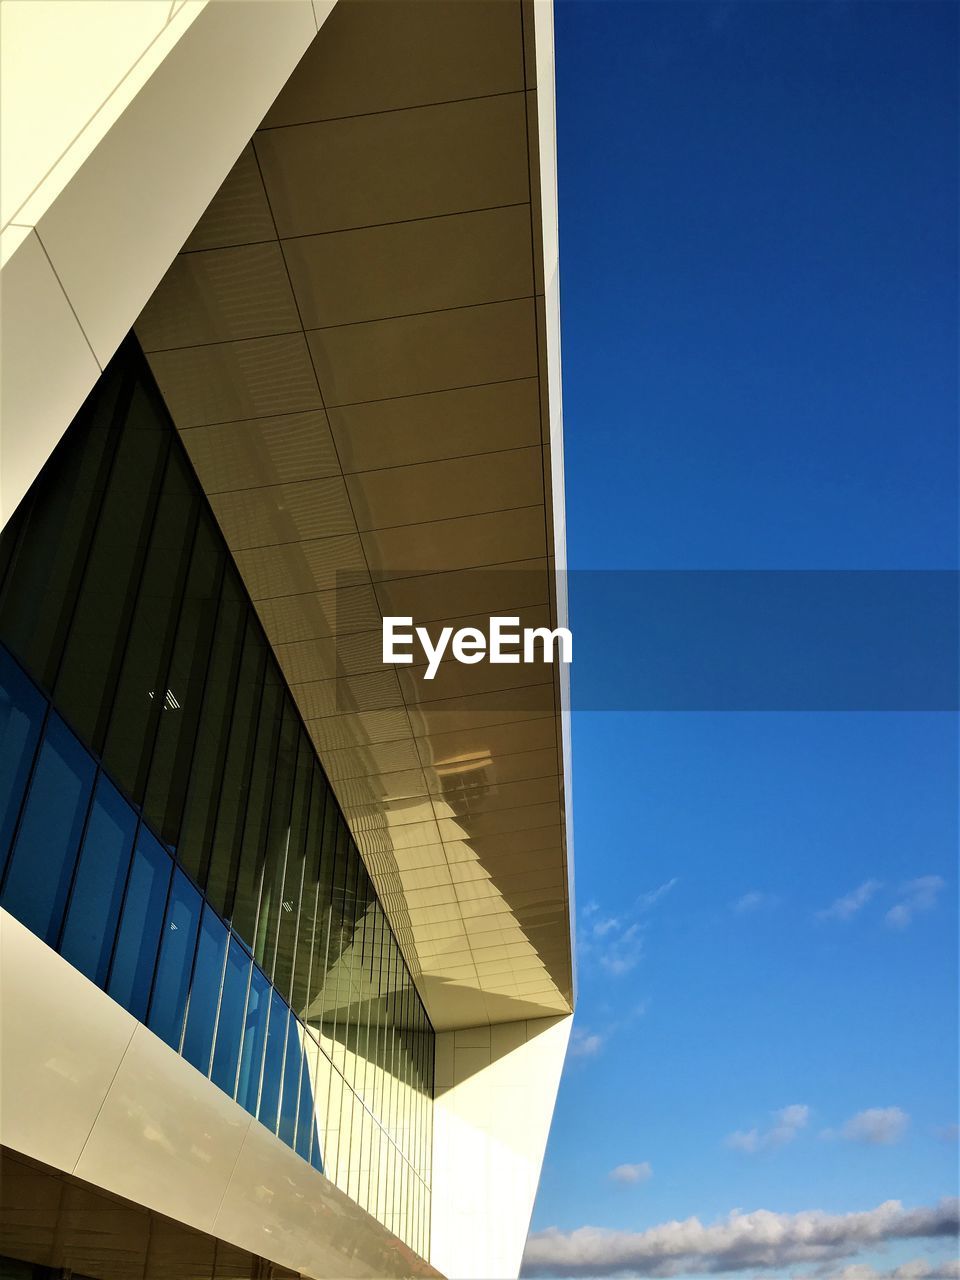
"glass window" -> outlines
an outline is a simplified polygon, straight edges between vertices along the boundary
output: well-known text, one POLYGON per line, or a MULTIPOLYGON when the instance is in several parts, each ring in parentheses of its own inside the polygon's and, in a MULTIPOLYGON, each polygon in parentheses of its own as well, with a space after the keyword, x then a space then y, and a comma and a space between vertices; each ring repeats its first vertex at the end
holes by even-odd
POLYGON ((7 572, 0 612, 0 636, 46 691, 52 688, 86 560, 89 545, 112 455, 114 410, 123 377, 113 369, 101 379, 76 418, 77 429, 65 433, 23 502, 23 531, 7 572))
POLYGON ((75 967, 101 987, 105 984, 137 826, 137 814, 102 773, 99 778, 68 907, 60 949, 62 955, 75 967))
POLYGON ((303 1066, 305 1034, 302 1026, 292 1014, 288 1020, 288 1025, 278 1131, 278 1135, 289 1147, 294 1145, 300 1097, 300 1079, 303 1066))
POLYGON ((218 798, 223 782, 238 672, 241 656, 247 607, 236 574, 228 567, 224 579, 208 671, 205 682, 198 732, 191 765, 186 804, 177 847, 178 859, 190 875, 204 888, 207 884, 218 798))
POLYGON ((270 1130, 276 1132, 288 1018, 288 1007, 277 992, 273 991, 271 996, 269 1022, 258 1113, 258 1119, 270 1130))
POLYGON ((7 652, 0 645, 0 876, 19 812, 46 708, 46 702, 22 673, 7 652))
POLYGON ((172 871, 172 862, 169 856, 145 827, 141 827, 126 890, 114 958, 107 987, 108 993, 140 1021, 145 1020, 172 871))
POLYGON ((264 853, 262 883, 256 933, 255 957, 269 978, 273 981, 285 870, 291 851, 291 810, 299 734, 299 724, 291 698, 284 697, 279 743, 274 771, 269 823, 264 853))
MULTIPOLYGON (((208 1074, 226 953, 228 936, 226 927, 213 910, 207 905, 203 913, 191 988, 182 1051, 183 1056, 206 1075, 208 1074)), ((233 1091, 233 1082, 231 1078, 229 1093, 233 1091)))
POLYGON ((319 1045, 310 1033, 300 1030, 304 1049, 304 1056, 300 1079, 299 1098, 297 1106, 296 1141, 295 1151, 305 1160, 310 1160, 311 1146, 316 1120, 316 1108, 314 1100, 319 1054, 319 1045))
POLYGON ((96 763, 56 714, 50 716, 31 783, 21 824, 11 856, 2 898, 3 906, 42 939, 54 946, 58 937, 94 779, 96 763))
POLYGON ((238 1102, 253 1115, 257 1114, 260 1080, 269 1011, 270 987, 265 977, 257 967, 253 966, 245 1013, 241 1059, 236 1097, 238 1102))
POLYGON ((144 816, 168 847, 176 848, 189 778, 218 603, 224 559, 210 516, 201 511, 171 657, 164 683, 167 691, 162 704, 144 803, 144 816))
POLYGON ((276 761, 277 745, 284 697, 279 675, 271 659, 266 664, 254 759, 250 777, 232 916, 233 928, 243 940, 253 947, 263 870, 263 855, 266 844, 266 829, 276 761))
POLYGON ((170 454, 127 644, 104 749, 104 765, 136 803, 141 803, 153 745, 161 714, 166 710, 175 711, 176 695, 167 685, 167 670, 193 539, 197 513, 196 482, 177 449, 170 454))
POLYGON ((179 1051, 202 904, 201 895, 181 871, 176 870, 173 878, 161 940, 161 948, 147 1024, 167 1043, 179 1051))
POLYGON ((234 937, 230 939, 216 1028, 216 1039, 211 1074, 212 1081, 232 1097, 236 1090, 240 1048, 252 961, 247 953, 234 937))
POLYGON ((150 413, 143 388, 135 388, 124 428, 117 442, 113 463, 55 689, 55 703, 96 751, 101 749, 127 638, 138 583, 152 523, 170 437, 164 423, 150 413))

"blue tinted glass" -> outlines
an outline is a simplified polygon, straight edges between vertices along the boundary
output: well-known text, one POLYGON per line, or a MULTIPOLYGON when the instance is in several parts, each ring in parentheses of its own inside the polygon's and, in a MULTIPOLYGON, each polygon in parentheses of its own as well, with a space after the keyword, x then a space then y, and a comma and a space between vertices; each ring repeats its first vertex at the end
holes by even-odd
POLYGON ((288 1015, 289 1010, 282 998, 274 991, 272 995, 258 1117, 263 1125, 275 1132, 276 1128, 288 1015))
POLYGON ((296 1128, 299 1102, 301 1063, 303 1056, 303 1029, 295 1017, 290 1015, 288 1023, 278 1135, 287 1145, 293 1146, 296 1128))
MULTIPOLYGON (((301 1072, 296 1135, 296 1152, 309 1161, 311 1140, 315 1121, 316 1110, 307 1053, 305 1054, 301 1072)), ((308 1038, 304 1041, 311 1059, 315 1060, 317 1052, 315 1042, 308 1038)))
POLYGON ((202 905, 201 895, 183 873, 177 870, 174 875, 163 931, 159 959, 148 1021, 150 1028, 175 1049, 179 1048, 202 905))
POLYGON ((235 1090, 241 1037, 250 971, 252 962, 249 956, 235 939, 231 939, 225 971, 217 1026, 211 1078, 219 1087, 232 1096, 235 1090))
POLYGON ((136 814, 102 773, 99 778, 71 895, 60 950, 64 958, 100 986, 105 984, 137 823, 136 814))
POLYGON ((266 1034, 270 987, 261 971, 255 965, 252 974, 245 1013, 242 1051, 237 1093, 237 1101, 255 1116, 257 1111, 261 1067, 266 1034))
POLYGON ((209 1071, 211 1052, 227 942, 227 929, 215 912, 209 906, 204 909, 191 990, 182 1053, 184 1057, 206 1075, 209 1071))
POLYGON ((115 954, 107 989, 112 996, 142 1022, 146 1013, 172 869, 171 858, 149 832, 141 827, 124 902, 115 954))
POLYGON ((310 1164, 318 1171, 323 1173, 323 1165, 319 1132, 314 1121, 314 1135, 310 1155, 310 1164))
POLYGON ((72 876, 95 771, 95 762, 58 717, 50 716, 9 867, 2 905, 43 940, 55 945, 72 876))
POLYGON ((46 703, 2 647, 0 647, 0 872, 4 863, 18 813, 39 734, 46 703))

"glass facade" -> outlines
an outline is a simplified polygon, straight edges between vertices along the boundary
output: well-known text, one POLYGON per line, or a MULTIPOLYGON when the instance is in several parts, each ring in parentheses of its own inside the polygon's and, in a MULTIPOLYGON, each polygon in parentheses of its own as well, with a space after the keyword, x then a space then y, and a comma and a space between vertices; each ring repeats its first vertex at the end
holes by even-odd
POLYGON ((136 343, 128 338, 0 538, 0 903, 420 1254, 428 1254, 434 1034, 366 870, 191 466, 136 343))

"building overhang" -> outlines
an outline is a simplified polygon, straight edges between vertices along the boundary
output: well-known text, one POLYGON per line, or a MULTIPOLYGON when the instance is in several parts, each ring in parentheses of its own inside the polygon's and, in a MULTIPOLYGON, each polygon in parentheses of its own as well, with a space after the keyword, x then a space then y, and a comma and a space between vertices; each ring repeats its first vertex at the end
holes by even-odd
POLYGON ((450 1029, 569 1013, 574 999, 566 667, 467 666, 446 660, 433 683, 381 661, 381 616, 410 615, 419 623, 465 625, 508 614, 528 625, 566 625, 552 30, 550 0, 473 0, 469 3, 339 1, 140 316, 136 331, 384 903, 435 1027, 450 1029))

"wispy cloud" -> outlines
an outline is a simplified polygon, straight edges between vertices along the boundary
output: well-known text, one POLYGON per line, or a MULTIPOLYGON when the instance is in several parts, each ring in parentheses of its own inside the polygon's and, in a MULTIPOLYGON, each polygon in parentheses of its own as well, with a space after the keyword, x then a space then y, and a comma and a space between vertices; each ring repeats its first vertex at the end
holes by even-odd
POLYGON ((895 1106, 884 1108, 870 1108, 859 1112, 851 1117, 837 1130, 825 1129, 821 1136, 828 1139, 838 1138, 868 1145, 891 1145, 897 1142, 904 1136, 909 1125, 909 1115, 900 1108, 895 1106))
POLYGON ((621 1164, 611 1170, 608 1176, 610 1180, 625 1185, 632 1185, 648 1181, 652 1175, 652 1167, 648 1161, 634 1164, 621 1164))
POLYGON ((851 919, 861 911, 882 886, 881 882, 869 878, 847 894, 838 898, 827 907, 817 913, 818 919, 843 922, 851 919))
POLYGON ((643 958, 648 917, 655 906, 676 885, 677 879, 673 878, 640 896, 622 912, 604 913, 596 902, 588 903, 581 913, 581 924, 578 937, 578 956, 582 964, 595 964, 610 976, 617 977, 631 972, 643 958))
POLYGON ((938 896, 945 887, 945 880, 937 875, 928 875, 908 882, 899 888, 900 900, 886 913, 885 920, 889 926, 898 929, 905 929, 911 924, 915 916, 930 910, 935 906, 938 896))
POLYGON ((856 1263, 845 1266, 838 1271, 832 1266, 819 1267, 812 1273, 792 1273, 790 1280, 960 1280, 960 1260, 952 1259, 936 1260, 919 1258, 901 1264, 891 1269, 879 1270, 868 1264, 856 1263))
POLYGON ((737 914, 748 914, 772 908, 779 904, 779 897, 773 893, 757 890, 751 890, 740 897, 731 904, 732 911, 737 914))
MULTIPOLYGON (((700 1275, 725 1274, 794 1265, 819 1266, 855 1258, 862 1249, 905 1239, 941 1239, 955 1235, 960 1227, 960 1201, 951 1198, 934 1206, 907 1209, 898 1201, 888 1201, 869 1211, 839 1215, 816 1210, 787 1214, 760 1210, 745 1214, 736 1211, 713 1225, 704 1225, 696 1218, 668 1222, 641 1232, 615 1231, 585 1227, 564 1234, 555 1228, 533 1234, 527 1241, 523 1270, 526 1275, 599 1278, 608 1276, 671 1277, 692 1273, 700 1275)), ((926 1276, 900 1277, 896 1280, 934 1280, 935 1272, 926 1276)))
POLYGON ((751 1154, 764 1150, 781 1147, 794 1140, 797 1135, 809 1123, 810 1107, 800 1104, 794 1104, 772 1113, 774 1123, 765 1130, 754 1128, 750 1130, 731 1133, 725 1140, 725 1144, 730 1148, 751 1154))
POLYGON ((604 1038, 600 1033, 590 1032, 585 1029, 574 1027, 572 1031, 568 1051, 572 1056, 585 1057, 596 1056, 603 1048, 604 1038))

